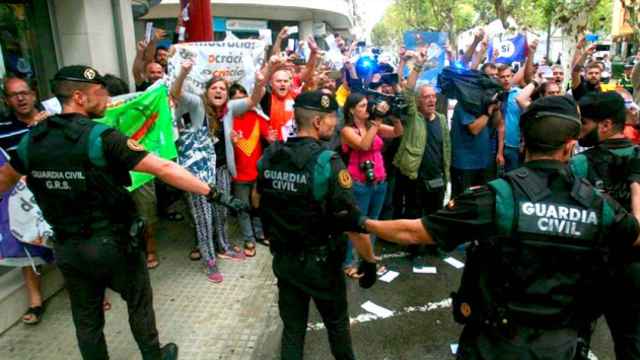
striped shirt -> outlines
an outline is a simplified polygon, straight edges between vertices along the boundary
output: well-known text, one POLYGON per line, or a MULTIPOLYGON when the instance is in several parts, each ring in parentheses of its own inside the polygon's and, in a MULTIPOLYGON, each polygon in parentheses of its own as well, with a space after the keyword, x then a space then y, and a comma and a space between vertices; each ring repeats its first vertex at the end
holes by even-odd
POLYGON ((14 157, 17 146, 23 135, 29 132, 30 128, 25 123, 21 121, 12 113, 7 116, 0 118, 0 147, 8 153, 10 157, 14 157))

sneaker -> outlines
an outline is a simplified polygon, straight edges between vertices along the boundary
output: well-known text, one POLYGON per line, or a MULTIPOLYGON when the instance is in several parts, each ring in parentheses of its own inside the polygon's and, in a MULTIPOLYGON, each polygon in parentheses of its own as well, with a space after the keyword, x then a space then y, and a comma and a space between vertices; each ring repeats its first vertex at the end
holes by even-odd
POLYGON ((209 260, 207 264, 207 277, 209 281, 215 283, 219 283, 223 281, 223 277, 221 273, 219 271, 216 262, 213 260, 209 260))
POLYGON ((238 261, 245 260, 246 258, 243 252, 235 250, 236 249, 230 249, 230 250, 224 253, 218 253, 217 256, 218 258, 223 259, 230 260, 234 260, 238 261))

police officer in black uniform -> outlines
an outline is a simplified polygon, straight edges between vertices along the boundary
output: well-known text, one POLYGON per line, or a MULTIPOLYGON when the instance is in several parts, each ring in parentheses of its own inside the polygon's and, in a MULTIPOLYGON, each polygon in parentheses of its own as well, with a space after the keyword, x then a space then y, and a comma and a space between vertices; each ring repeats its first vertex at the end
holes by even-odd
POLYGON ((521 117, 521 126, 525 141, 526 164, 485 186, 469 189, 438 213, 413 221, 365 221, 365 228, 375 234, 395 242, 435 244, 447 251, 453 250, 462 241, 472 241, 467 250, 467 261, 458 292, 452 294, 454 319, 464 324, 458 354, 459 359, 573 359, 576 351, 578 330, 593 320, 592 308, 607 279, 608 254, 610 249, 626 249, 638 244, 638 221, 613 201, 605 198, 589 183, 573 175, 567 165, 582 126, 575 102, 565 97, 545 97, 534 102, 521 117))
MULTIPOLYGON (((351 191, 352 179, 336 153, 323 147, 320 140, 329 140, 335 128, 337 103, 330 95, 321 91, 301 93, 296 100, 294 107, 298 135, 284 143, 275 143, 266 150, 259 164, 259 172, 256 189, 253 195, 254 205, 260 207, 265 233, 270 237, 273 256, 273 270, 278 280, 280 316, 284 324, 281 346, 282 360, 302 359, 310 299, 313 298, 327 328, 332 354, 337 360, 354 359, 349 327, 345 281, 341 266, 345 256, 345 239, 340 235, 346 231, 358 232, 364 219, 356 207, 351 191)), ((366 235, 352 233, 350 237, 363 260, 360 271, 363 275, 360 285, 364 287, 372 286, 376 278, 375 260, 369 240, 366 235)))
MULTIPOLYGON (((626 116, 625 100, 615 91, 600 93, 590 93, 581 98, 579 102, 583 125, 579 145, 591 148, 573 157, 570 162, 573 172, 576 176, 585 177, 590 183, 616 200, 628 211, 632 212, 632 187, 640 187, 640 177, 633 172, 640 162, 640 148, 625 137, 623 132, 626 116)), ((640 299, 637 295, 640 291, 640 250, 612 253, 613 276, 610 282, 611 287, 608 293, 612 303, 605 304, 603 309, 614 343, 615 352, 618 359, 640 359, 640 299)), ((581 359, 587 359, 588 345, 581 352, 581 359)), ((640 193, 635 195, 636 203, 640 200, 640 193)), ((585 338, 590 338, 589 334, 585 334, 585 338)))
POLYGON ((86 360, 103 360, 109 358, 103 332, 104 316, 102 305, 105 288, 109 287, 121 294, 128 307, 130 327, 144 359, 162 360, 177 359, 178 347, 171 343, 160 348, 152 301, 152 291, 142 249, 137 243, 143 227, 136 217, 134 203, 124 187, 130 185, 129 171, 134 170, 154 174, 164 181, 183 190, 217 198, 214 190, 176 164, 147 153, 140 144, 117 131, 90 120, 103 116, 109 98, 101 75, 91 67, 78 65, 65 67, 59 70, 52 82, 53 92, 63 105, 61 115, 52 116, 35 126, 31 133, 23 137, 18 147, 16 156, 0 169, 0 191, 6 191, 24 174, 45 218, 52 226, 55 233, 54 251, 70 297, 72 313, 81 355, 86 360))

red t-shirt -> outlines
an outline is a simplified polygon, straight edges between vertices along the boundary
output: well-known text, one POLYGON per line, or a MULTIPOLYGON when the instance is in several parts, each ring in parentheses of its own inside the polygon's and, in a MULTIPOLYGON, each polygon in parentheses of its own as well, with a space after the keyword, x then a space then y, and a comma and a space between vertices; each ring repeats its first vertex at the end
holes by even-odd
POLYGON ((632 125, 626 125, 625 123, 624 130, 624 136, 631 140, 631 142, 637 145, 640 144, 640 131, 639 131, 632 125))
POLYGON ((233 130, 242 134, 242 138, 234 144, 234 150, 237 175, 232 180, 240 182, 252 182, 256 180, 257 176, 257 164, 263 152, 261 138, 267 138, 269 131, 269 123, 265 117, 252 110, 234 118, 233 130))

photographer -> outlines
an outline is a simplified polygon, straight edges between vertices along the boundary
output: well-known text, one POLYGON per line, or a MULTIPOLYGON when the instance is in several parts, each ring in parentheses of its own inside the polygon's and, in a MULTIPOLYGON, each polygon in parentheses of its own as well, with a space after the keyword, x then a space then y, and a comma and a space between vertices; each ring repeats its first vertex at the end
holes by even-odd
MULTIPOLYGON (((345 118, 345 127, 341 130, 342 150, 348 157, 347 169, 354 181, 353 190, 358 207, 364 215, 377 219, 381 211, 387 188, 386 175, 382 153, 383 142, 382 138, 390 138, 402 136, 403 130, 402 123, 397 119, 393 119, 393 126, 383 124, 383 119, 379 116, 370 116, 367 97, 359 93, 351 93, 347 99, 343 111, 345 118)), ((356 277, 357 269, 353 263, 352 249, 349 246, 345 263, 345 273, 351 277, 356 277)), ((383 101, 375 107, 377 115, 386 114, 389 110, 389 105, 383 101)))

